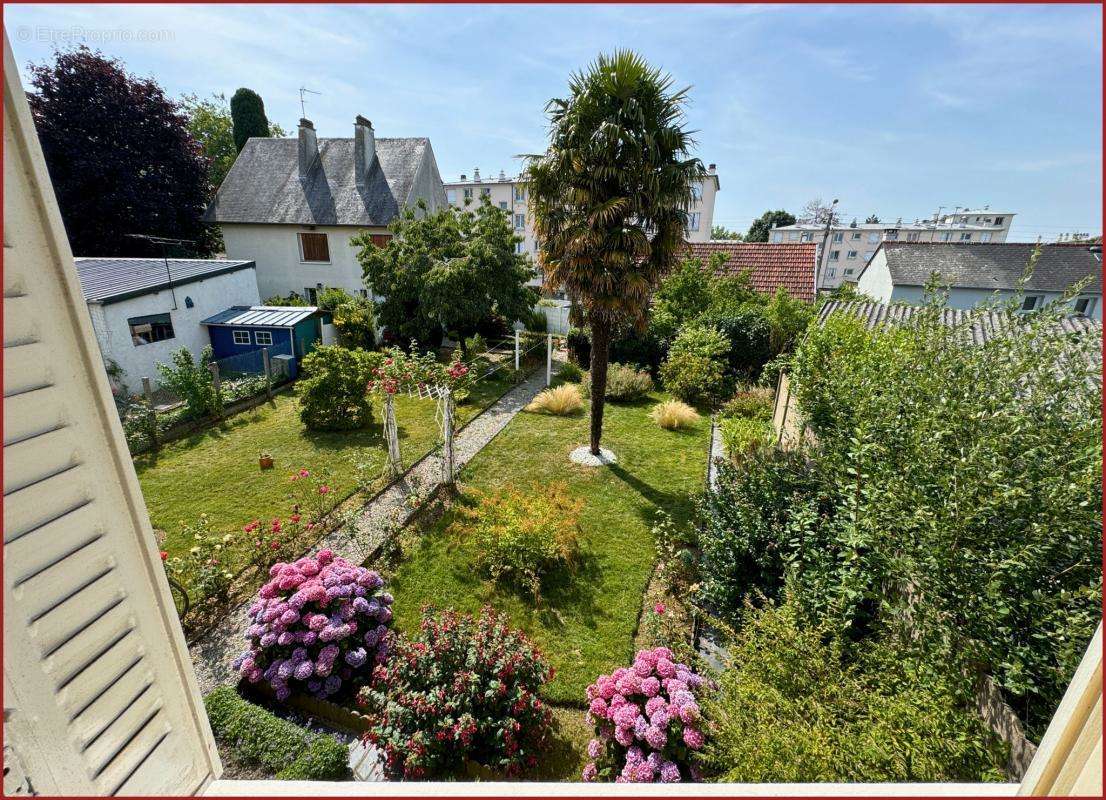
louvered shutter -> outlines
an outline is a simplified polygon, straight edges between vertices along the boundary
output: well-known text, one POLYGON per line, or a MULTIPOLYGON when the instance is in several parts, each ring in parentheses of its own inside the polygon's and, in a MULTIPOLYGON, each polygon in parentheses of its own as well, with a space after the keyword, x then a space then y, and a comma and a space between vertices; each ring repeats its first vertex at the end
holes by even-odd
POLYGON ((122 434, 15 63, 4 38, 4 377, 3 480, 5 747, 5 792, 61 794, 189 794, 201 791, 221 770, 135 474, 122 434))

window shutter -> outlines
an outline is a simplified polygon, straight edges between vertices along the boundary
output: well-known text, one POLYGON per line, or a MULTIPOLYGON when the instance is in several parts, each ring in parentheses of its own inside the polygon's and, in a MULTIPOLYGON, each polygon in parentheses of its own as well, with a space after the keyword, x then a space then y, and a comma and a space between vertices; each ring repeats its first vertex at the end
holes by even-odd
POLYGON ((199 792, 222 771, 136 478, 119 423, 14 59, 4 38, 4 431, 4 580, 5 790, 54 794, 187 794, 199 792))

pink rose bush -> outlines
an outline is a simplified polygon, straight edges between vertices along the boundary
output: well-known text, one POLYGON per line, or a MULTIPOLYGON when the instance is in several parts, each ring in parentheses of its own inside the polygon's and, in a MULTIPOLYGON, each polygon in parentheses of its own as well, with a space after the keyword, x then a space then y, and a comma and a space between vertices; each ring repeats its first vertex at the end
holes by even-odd
POLYGON ((617 782, 678 782, 698 779, 698 772, 690 762, 692 753, 704 746, 703 722, 697 697, 707 681, 684 664, 674 662, 672 653, 666 646, 639 651, 631 668, 618 668, 609 675, 603 675, 587 688, 588 720, 595 725, 596 735, 588 744, 589 761, 582 772, 584 781, 613 780, 617 782))
POLYGON ((270 580, 259 590, 259 595, 248 611, 251 624, 245 634, 251 645, 235 662, 235 667, 248 682, 267 681, 281 701, 287 698, 295 686, 321 699, 350 688, 360 676, 367 680, 375 665, 386 658, 388 624, 392 618, 392 595, 379 591, 384 584, 379 573, 354 565, 325 549, 291 563, 278 562, 269 569, 270 580))

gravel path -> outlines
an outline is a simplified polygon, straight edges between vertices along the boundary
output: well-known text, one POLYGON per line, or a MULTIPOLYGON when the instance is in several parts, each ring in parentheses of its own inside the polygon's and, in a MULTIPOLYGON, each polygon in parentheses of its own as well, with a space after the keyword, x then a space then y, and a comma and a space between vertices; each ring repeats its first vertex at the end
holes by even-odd
MULTIPOLYGON (((440 455, 434 454, 419 461, 396 482, 364 507, 359 516, 351 525, 328 533, 314 549, 330 548, 354 564, 363 562, 406 523, 414 512, 406 501, 413 493, 425 498, 439 485, 442 475, 440 455)), ((244 650, 244 633, 248 625, 246 613, 250 601, 226 614, 225 621, 192 646, 190 650, 201 692, 205 694, 220 685, 236 683, 237 679, 231 663, 244 650)), ((545 369, 540 367, 531 377, 511 390, 465 426, 454 438, 455 468, 459 470, 493 439, 524 406, 545 387, 545 369)), ((554 372, 558 369, 555 352, 554 372)))

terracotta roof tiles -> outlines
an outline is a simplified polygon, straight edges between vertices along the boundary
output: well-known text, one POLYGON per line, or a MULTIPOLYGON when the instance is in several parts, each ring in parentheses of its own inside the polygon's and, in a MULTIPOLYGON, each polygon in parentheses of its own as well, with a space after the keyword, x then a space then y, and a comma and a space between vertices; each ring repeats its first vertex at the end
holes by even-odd
POLYGON ((814 276, 817 245, 813 243, 752 243, 718 240, 707 242, 687 242, 689 256, 702 259, 705 264, 717 253, 727 256, 723 269, 726 273, 735 275, 744 270, 749 270, 752 285, 758 292, 773 293, 781 286, 794 298, 811 301, 815 298, 814 276))

